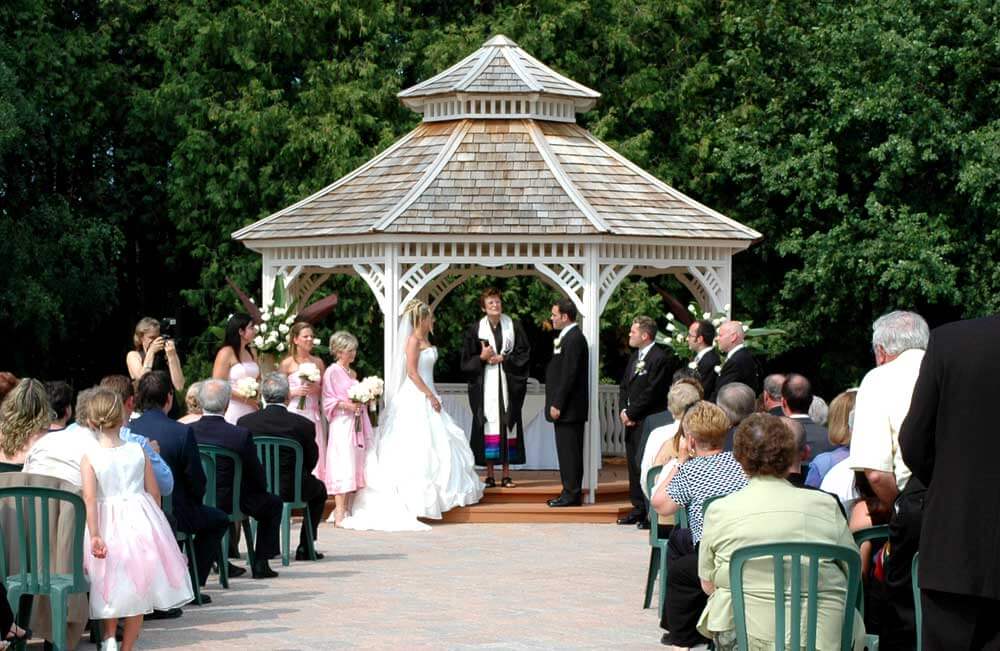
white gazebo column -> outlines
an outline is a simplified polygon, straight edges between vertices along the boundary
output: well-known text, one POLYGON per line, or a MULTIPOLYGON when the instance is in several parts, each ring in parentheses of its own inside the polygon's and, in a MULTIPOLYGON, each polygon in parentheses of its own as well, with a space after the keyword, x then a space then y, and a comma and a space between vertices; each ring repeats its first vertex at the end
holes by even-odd
POLYGON ((588 489, 586 501, 593 504, 596 500, 601 454, 602 437, 600 416, 599 377, 600 358, 599 353, 600 318, 599 275, 598 252, 599 244, 585 244, 585 262, 583 268, 583 331, 588 343, 589 362, 588 366, 589 414, 584 447, 584 487, 588 489))
POLYGON ((261 309, 268 308, 272 301, 272 294, 277 272, 277 268, 274 262, 274 252, 270 249, 263 249, 262 254, 262 270, 261 309))
POLYGON ((398 250, 398 243, 386 243, 384 250, 384 301, 382 305, 384 320, 384 368, 385 394, 384 399, 387 403, 392 397, 391 393, 394 389, 389 381, 395 369, 397 353, 395 349, 400 313, 399 305, 400 301, 398 250))

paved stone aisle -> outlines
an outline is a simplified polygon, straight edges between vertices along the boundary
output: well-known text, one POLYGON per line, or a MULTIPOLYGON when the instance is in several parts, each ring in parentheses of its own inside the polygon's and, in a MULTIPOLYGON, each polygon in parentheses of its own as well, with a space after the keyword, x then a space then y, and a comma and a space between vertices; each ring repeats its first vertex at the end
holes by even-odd
POLYGON ((244 578, 232 580, 230 591, 220 590, 213 576, 208 589, 215 603, 200 608, 188 607, 179 620, 147 622, 139 643, 139 649, 326 649, 349 648, 390 649, 657 649, 660 633, 654 609, 640 609, 648 552, 644 532, 616 525, 574 524, 468 524, 435 526, 431 532, 390 534, 336 530, 329 525, 321 527, 319 548, 328 555, 318 563, 294 563, 287 569, 275 564, 282 577, 260 582, 244 578))

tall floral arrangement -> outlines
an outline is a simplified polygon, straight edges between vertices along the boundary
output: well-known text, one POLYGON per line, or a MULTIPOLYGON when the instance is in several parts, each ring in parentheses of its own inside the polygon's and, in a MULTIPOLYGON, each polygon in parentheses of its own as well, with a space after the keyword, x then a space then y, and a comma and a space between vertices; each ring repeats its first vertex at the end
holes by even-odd
POLYGON ((284 353, 287 349, 287 337, 291 327, 296 321, 296 311, 293 305, 286 305, 286 301, 283 278, 279 275, 275 280, 270 301, 267 307, 260 309, 257 327, 257 335, 254 340, 254 345, 260 353, 284 353))
MULTIPOLYGON (((667 313, 666 331, 657 332, 656 342, 671 348, 679 359, 687 361, 695 359, 695 352, 688 345, 687 340, 688 326, 672 313, 667 313)), ((724 322, 729 320, 730 305, 725 305, 722 312, 699 312, 693 303, 687 306, 689 314, 688 323, 699 320, 708 320, 717 328, 724 322)), ((775 335, 785 334, 784 330, 767 327, 760 327, 754 328, 751 321, 741 321, 747 346, 754 347, 752 340, 775 335)))

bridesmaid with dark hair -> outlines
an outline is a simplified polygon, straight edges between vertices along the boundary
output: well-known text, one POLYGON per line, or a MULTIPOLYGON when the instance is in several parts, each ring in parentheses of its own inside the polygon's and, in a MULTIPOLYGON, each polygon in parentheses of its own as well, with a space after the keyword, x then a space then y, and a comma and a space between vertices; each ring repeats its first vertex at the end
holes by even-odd
POLYGON ((480 302, 484 317, 470 326, 464 335, 461 366, 468 378, 468 394, 473 420, 470 442, 476 465, 486 467, 485 484, 487 488, 495 487, 494 466, 501 463, 503 471, 501 483, 502 487, 515 487, 510 475, 509 465, 525 463, 524 435, 521 411, 526 396, 530 347, 527 337, 520 324, 502 312, 502 299, 499 289, 490 287, 481 293, 480 302))
POLYGON ((213 365, 212 378, 229 381, 232 389, 229 405, 225 414, 225 420, 234 426, 239 418, 258 409, 258 394, 253 396, 241 395, 238 389, 239 382, 246 378, 253 378, 259 385, 260 377, 260 369, 251 345, 257 331, 251 317, 243 312, 230 317, 227 323, 223 345, 217 353, 213 365))

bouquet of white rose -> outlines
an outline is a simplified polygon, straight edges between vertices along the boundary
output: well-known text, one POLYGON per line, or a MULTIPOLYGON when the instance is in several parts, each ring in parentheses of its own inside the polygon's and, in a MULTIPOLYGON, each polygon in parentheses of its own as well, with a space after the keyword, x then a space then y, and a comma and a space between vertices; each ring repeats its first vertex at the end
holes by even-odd
POLYGON ((259 385, 256 379, 252 377, 245 377, 238 380, 237 381, 233 390, 235 394, 245 399, 250 400, 256 398, 259 390, 259 385))
MULTIPOLYGON (((314 383, 320 381, 321 377, 320 371, 316 365, 310 362, 306 362, 298 365, 297 375, 302 381, 314 383)), ((302 411, 305 407, 306 396, 299 396, 298 409, 302 411)))

